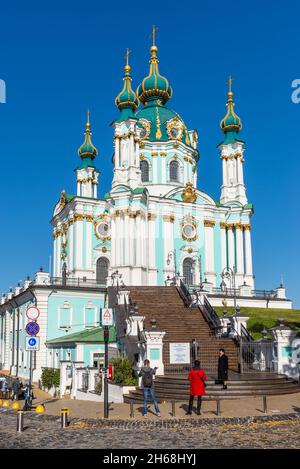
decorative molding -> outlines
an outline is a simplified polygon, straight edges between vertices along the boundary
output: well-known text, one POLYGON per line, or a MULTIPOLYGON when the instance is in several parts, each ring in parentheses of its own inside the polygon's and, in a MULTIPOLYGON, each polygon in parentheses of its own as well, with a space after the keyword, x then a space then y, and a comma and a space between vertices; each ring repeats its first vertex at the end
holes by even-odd
POLYGON ((156 219, 157 218, 156 214, 152 213, 148 213, 148 221, 152 221, 156 219))
POLYGON ((170 214, 172 215, 163 215, 163 220, 167 222, 174 223, 175 218, 174 215, 170 214))
POLYGON ((78 221, 83 221, 84 215, 82 214, 76 213, 75 212, 74 217, 75 222, 78 221))
POLYGON ((94 218, 93 215, 85 215, 86 221, 91 222, 95 219, 94 218))
POLYGON ((167 156, 167 152, 160 152, 161 157, 166 157, 167 156))
POLYGON ((152 157, 157 157, 158 156, 158 152, 152 152, 151 156, 152 154, 152 157))
POLYGON ((183 190, 181 194, 181 196, 184 202, 193 203, 196 201, 197 197, 196 190, 193 186, 191 182, 188 182, 183 190))
POLYGON ((220 222, 220 228, 222 229, 226 229, 227 225, 226 222, 220 222))
POLYGON ((251 225, 249 224, 244 224, 242 225, 245 231, 251 231, 251 225))
POLYGON ((204 227, 209 227, 213 228, 215 225, 215 221, 209 220, 204 220, 204 227))

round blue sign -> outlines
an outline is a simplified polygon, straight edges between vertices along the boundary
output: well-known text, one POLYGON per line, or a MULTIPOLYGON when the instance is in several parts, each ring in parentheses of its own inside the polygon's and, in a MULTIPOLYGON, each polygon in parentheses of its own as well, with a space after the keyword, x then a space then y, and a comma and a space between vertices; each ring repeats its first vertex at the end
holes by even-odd
POLYGON ((39 333, 40 329, 39 325, 36 322, 32 321, 27 324, 25 329, 28 335, 33 336, 37 335, 39 333))
POLYGON ((37 342, 38 341, 34 338, 30 338, 28 342, 30 346, 35 346, 37 342))

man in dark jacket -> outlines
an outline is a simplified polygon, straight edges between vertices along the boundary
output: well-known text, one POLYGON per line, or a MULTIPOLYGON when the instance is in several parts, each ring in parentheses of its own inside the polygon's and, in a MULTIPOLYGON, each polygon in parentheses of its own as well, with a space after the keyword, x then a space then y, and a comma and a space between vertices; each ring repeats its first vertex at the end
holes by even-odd
POLYGON ((153 383, 153 375, 155 375, 157 368, 152 369, 150 366, 150 361, 146 359, 144 362, 144 365, 138 373, 138 376, 142 378, 141 383, 141 388, 143 392, 144 403, 143 410, 143 415, 146 416, 147 412, 147 398, 149 392, 153 401, 157 415, 160 416, 160 412, 155 394, 153 383))
POLYGON ((225 350, 223 349, 219 349, 218 369, 218 380, 219 380, 223 382, 223 389, 227 389, 228 373, 228 358, 225 354, 225 350))
POLYGON ((12 400, 18 400, 19 394, 21 387, 21 385, 18 377, 13 381, 12 385, 13 395, 12 400))

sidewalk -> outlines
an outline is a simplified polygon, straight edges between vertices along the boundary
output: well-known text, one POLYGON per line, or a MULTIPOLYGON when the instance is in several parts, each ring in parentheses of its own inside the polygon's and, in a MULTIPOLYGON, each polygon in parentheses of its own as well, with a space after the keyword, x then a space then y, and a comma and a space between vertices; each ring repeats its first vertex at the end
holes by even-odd
MULTIPOLYGON (((67 407, 70 411, 71 417, 93 419, 103 418, 103 403, 97 403, 93 402, 68 399, 59 399, 53 398, 46 393, 36 388, 34 392, 36 397, 34 401, 35 406, 39 403, 45 403, 45 414, 60 416, 60 408, 67 407)), ((263 416, 263 397, 252 397, 232 400, 221 400, 220 407, 221 413, 218 417, 216 414, 216 402, 212 401, 204 401, 202 405, 202 414, 199 418, 227 418, 255 416, 263 416)), ((284 414, 291 413, 298 409, 300 412, 300 389, 299 393, 279 396, 271 396, 267 398, 268 416, 274 416, 277 414, 284 414)), ((142 416, 142 404, 134 404, 134 419, 172 419, 172 407, 170 402, 160 404, 161 416, 160 418, 156 416, 152 402, 148 401, 148 413, 146 418, 142 416)), ((127 419, 134 420, 130 416, 130 404, 115 404, 111 403, 109 415, 112 419, 127 419)), ((176 402, 176 418, 186 418, 187 402, 176 402)), ((198 417, 194 412, 193 417, 198 417)))

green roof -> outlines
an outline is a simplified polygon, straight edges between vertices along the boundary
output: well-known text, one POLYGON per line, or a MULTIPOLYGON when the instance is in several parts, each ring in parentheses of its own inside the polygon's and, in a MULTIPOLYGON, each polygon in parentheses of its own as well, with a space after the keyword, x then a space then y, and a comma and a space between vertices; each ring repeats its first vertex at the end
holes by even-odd
MULTIPOLYGON (((104 329, 100 327, 95 327, 90 329, 84 330, 76 333, 64 335, 64 336, 52 339, 46 342, 50 345, 65 343, 104 343, 104 329)), ((109 327, 109 343, 116 342, 116 333, 114 327, 109 327)))

